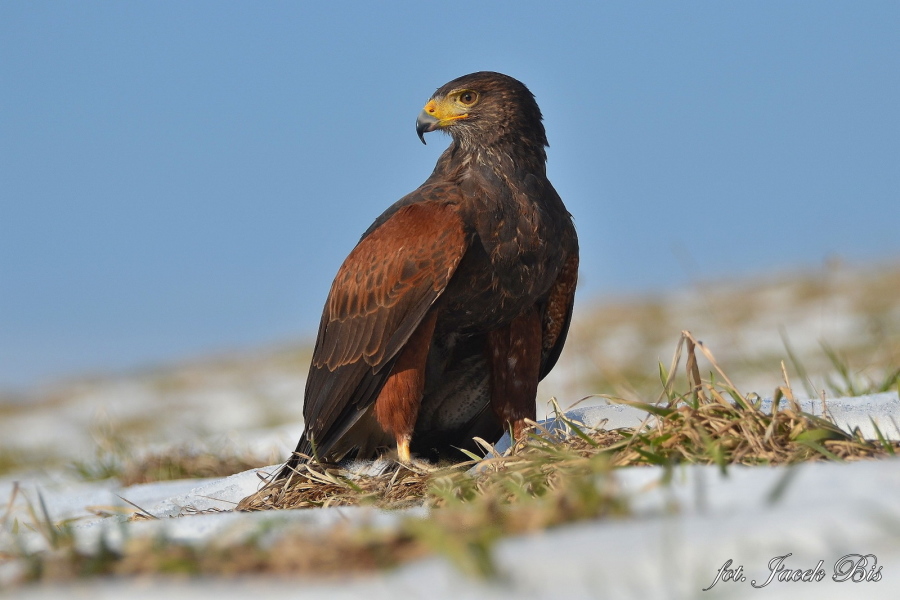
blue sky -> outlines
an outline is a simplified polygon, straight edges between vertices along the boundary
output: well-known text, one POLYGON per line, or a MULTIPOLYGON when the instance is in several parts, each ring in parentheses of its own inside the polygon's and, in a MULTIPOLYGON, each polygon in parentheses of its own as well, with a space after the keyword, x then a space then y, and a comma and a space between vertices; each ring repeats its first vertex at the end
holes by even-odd
POLYGON ((197 2, 0 3, 0 388, 13 388, 86 371, 110 371, 312 336, 332 277, 358 237, 382 210, 426 179, 447 139, 432 133, 423 147, 414 133, 414 118, 433 90, 450 79, 475 70, 498 70, 529 85, 542 107, 550 139, 548 174, 574 215, 582 246, 581 299, 676 287, 699 278, 735 277, 790 268, 815 269, 834 255, 859 265, 900 255, 900 2, 596 2, 552 7, 546 2, 361 3, 197 2))

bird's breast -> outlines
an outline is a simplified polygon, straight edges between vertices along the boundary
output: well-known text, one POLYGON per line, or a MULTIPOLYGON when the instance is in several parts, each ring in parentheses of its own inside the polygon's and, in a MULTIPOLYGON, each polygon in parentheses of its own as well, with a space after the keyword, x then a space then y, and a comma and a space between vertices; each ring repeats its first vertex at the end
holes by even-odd
POLYGON ((503 207, 485 210, 473 215, 474 233, 473 239, 442 299, 442 324, 449 328, 477 331, 486 331, 507 323, 547 295, 564 261, 564 252, 557 229, 538 208, 521 207, 511 203, 503 207))

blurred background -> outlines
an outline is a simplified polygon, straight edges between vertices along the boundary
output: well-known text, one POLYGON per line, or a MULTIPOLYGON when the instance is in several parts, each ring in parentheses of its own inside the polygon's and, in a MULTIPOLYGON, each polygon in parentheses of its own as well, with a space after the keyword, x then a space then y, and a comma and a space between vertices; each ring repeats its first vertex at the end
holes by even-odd
POLYGON ((414 120, 435 87, 475 70, 498 70, 524 81, 539 99, 550 141, 548 173, 575 218, 583 250, 576 331, 562 363, 541 391, 573 402, 589 391, 636 393, 670 357, 681 328, 692 328, 768 392, 779 380, 789 340, 807 360, 833 370, 822 341, 885 375, 897 361, 900 284, 900 4, 893 2, 614 3, 460 2, 449 3, 268 2, 4 3, 0 5, 0 391, 8 434, 34 425, 10 417, 24 403, 69 407, 68 419, 94 419, 100 405, 140 432, 150 409, 159 428, 168 414, 212 432, 251 423, 262 427, 298 418, 309 349, 331 279, 359 236, 382 210, 426 179, 448 140, 434 133, 423 147, 414 133, 414 120))

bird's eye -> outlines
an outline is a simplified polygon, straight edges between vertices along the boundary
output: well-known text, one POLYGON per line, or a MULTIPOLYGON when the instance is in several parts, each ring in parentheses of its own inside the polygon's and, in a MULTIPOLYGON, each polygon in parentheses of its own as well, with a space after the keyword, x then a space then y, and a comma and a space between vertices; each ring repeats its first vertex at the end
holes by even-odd
POLYGON ((465 91, 459 94, 458 99, 460 103, 464 105, 469 106, 473 105, 478 99, 478 93, 471 91, 465 91))

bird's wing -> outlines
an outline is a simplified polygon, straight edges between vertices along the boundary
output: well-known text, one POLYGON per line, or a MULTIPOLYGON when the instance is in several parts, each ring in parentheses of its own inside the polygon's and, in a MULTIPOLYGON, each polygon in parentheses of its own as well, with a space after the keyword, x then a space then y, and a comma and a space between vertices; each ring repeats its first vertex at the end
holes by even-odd
POLYGON ((310 454, 312 439, 321 457, 375 400, 396 356, 437 298, 442 294, 468 246, 469 238, 447 187, 422 191, 425 201, 403 206, 360 241, 341 266, 331 288, 323 313, 306 388, 304 411, 306 430, 297 450, 310 454))
POLYGON ((542 340, 542 356, 539 379, 543 379, 554 367, 564 346, 572 316, 578 272, 579 259, 577 251, 568 257, 550 292, 544 312, 542 322, 543 335, 542 340))

